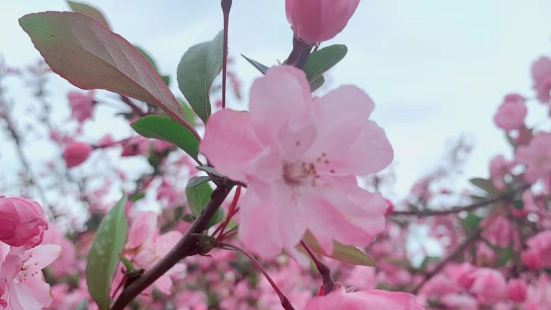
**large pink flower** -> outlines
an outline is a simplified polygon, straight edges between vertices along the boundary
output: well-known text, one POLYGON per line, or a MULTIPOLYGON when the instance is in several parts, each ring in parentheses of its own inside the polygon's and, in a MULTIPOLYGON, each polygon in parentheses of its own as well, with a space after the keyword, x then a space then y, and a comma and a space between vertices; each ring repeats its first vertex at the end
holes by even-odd
POLYGON ((292 26, 296 36, 308 43, 312 44, 328 40, 334 37, 343 30, 352 16, 358 6, 360 0, 286 0, 286 13, 288 21, 292 26))
POLYGON ((313 298, 306 306, 304 310, 318 310, 335 309, 358 310, 372 309, 383 310, 420 310, 424 308, 416 302, 415 296, 411 294, 399 292, 392 292, 377 290, 360 291, 349 293, 345 292, 342 288, 339 288, 327 295, 313 298))
POLYGON ((42 207, 34 201, 22 198, 16 198, 0 197, 0 241, 12 246, 20 247, 21 246, 28 248, 34 247, 42 242, 44 231, 48 228, 48 224, 45 218, 42 207))
POLYGON ((0 285, 0 306, 3 302, 10 310, 39 310, 49 306, 52 302, 52 298, 49 285, 44 280, 42 270, 56 259, 60 255, 61 248, 56 245, 40 245, 29 250, 19 247, 10 247, 6 244, 0 243, 0 282, 4 286, 0 285))
POLYGON ((331 252, 334 240, 344 243, 362 245, 367 243, 377 234, 384 230, 386 203, 379 194, 372 194, 358 187, 355 176, 375 173, 384 168, 392 161, 393 151, 382 129, 368 119, 375 105, 362 90, 352 86, 343 86, 320 98, 312 98, 304 72, 289 66, 271 68, 265 76, 254 81, 250 95, 250 112, 223 110, 216 113, 209 120, 200 150, 219 171, 231 178, 248 184, 248 189, 240 205, 240 238, 246 247, 260 255, 271 256, 278 254, 282 248, 292 251, 308 229, 312 232, 326 251, 331 252))

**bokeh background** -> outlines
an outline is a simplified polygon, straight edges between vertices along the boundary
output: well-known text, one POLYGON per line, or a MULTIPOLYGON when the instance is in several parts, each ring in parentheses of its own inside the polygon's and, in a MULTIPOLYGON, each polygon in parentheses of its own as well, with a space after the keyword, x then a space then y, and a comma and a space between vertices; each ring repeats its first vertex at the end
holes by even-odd
MULTIPOLYGON (((529 69, 533 60, 551 50, 551 2, 546 0, 511 1, 507 0, 474 0, 452 1, 428 0, 363 0, 345 32, 325 44, 344 43, 350 48, 347 57, 331 72, 331 87, 343 84, 356 84, 368 92, 377 104, 373 118, 385 128, 395 149, 395 193, 399 195, 407 192, 417 178, 431 171, 448 144, 461 136, 475 145, 464 172, 466 177, 487 175, 487 163, 492 156, 506 150, 506 141, 499 130, 494 127, 492 117, 503 96, 510 92, 528 93, 531 87, 529 69)), ((219 1, 173 0, 150 1, 144 0, 127 1, 97 0, 90 2, 106 14, 115 32, 148 50, 156 59, 162 71, 175 79, 176 67, 183 52, 193 44, 211 39, 222 27, 219 1)), ((274 64, 285 59, 290 50, 292 33, 285 17, 283 0, 235 0, 232 11, 230 34, 230 53, 236 59, 235 68, 243 82, 245 91, 259 73, 240 57, 241 53, 267 64, 274 64)), ((27 13, 51 10, 69 10, 64 1, 25 0, 21 1, 3 1, 0 5, 0 54, 9 66, 25 66, 35 62, 39 57, 29 38, 19 27, 16 19, 27 13)), ((0 137, 0 165, 3 182, 9 185, 9 180, 19 169, 15 151, 6 141, 6 137, 0 137)), ((49 97, 60 119, 67 118, 66 92, 73 87, 60 78, 51 78, 49 97)), ((30 95, 21 82, 8 79, 4 83, 7 98, 17 103, 16 110, 23 116, 30 95)), ((96 121, 88 131, 95 132, 129 133, 128 125, 96 114, 96 121)), ((38 141, 27 147, 30 156, 36 158, 48 155, 49 150, 38 141)), ((546 113, 543 107, 530 107, 529 121, 537 123, 546 113)), ((180 93, 174 82, 173 92, 180 93)), ((243 108, 230 103, 230 107, 243 108)))

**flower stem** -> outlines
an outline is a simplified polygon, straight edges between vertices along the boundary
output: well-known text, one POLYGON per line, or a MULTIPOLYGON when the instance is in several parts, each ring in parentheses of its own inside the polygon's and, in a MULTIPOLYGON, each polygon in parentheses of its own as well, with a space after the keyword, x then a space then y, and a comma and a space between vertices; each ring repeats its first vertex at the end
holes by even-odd
POLYGON ((331 276, 331 271, 329 267, 321 262, 313 252, 304 241, 301 241, 301 244, 313 261, 318 271, 322 277, 323 283, 322 287, 323 295, 330 293, 334 289, 335 283, 331 276))
POLYGON ((273 280, 271 277, 261 264, 249 253, 243 249, 237 246, 231 244, 225 243, 220 243, 218 244, 221 248, 238 251, 244 255, 255 265, 257 269, 261 271, 272 287, 280 299, 282 307, 286 310, 293 310, 295 309, 289 300, 273 280))
POLYGON ((238 212, 237 203, 240 197, 241 187, 242 186, 237 186, 233 199, 229 208, 228 211, 226 218, 223 223, 219 225, 217 229, 214 231, 213 236, 219 235, 215 238, 219 241, 222 241, 223 239, 222 237, 227 226, 232 217, 238 212))
POLYGON ((226 96, 227 74, 227 69, 228 47, 228 39, 229 19, 229 15, 231 8, 232 0, 221 0, 221 5, 223 13, 224 24, 223 52, 223 63, 222 86, 222 109, 225 109, 226 105, 226 96))

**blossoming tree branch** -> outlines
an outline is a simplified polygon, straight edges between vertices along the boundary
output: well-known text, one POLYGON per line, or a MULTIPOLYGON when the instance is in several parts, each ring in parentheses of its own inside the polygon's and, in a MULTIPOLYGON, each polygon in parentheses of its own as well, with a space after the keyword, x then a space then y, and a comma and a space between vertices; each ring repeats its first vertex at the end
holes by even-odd
POLYGON ((357 9, 364 9, 359 0, 285 0, 291 50, 278 64, 268 65, 231 49, 232 0, 220 0, 220 33, 184 51, 177 68, 177 81, 162 73, 151 54, 117 34, 99 8, 68 0, 69 12, 44 12, 25 15, 18 20, 45 61, 25 68, 15 68, 0 62, 0 78, 18 78, 29 82, 36 105, 25 117, 29 129, 23 131, 21 116, 15 112, 17 107, 0 86, 0 125, 16 151, 22 170, 17 186, 22 197, 0 196, 0 309, 26 310, 43 309, 301 309, 312 310, 337 309, 523 309, 538 310, 551 309, 551 133, 548 129, 549 115, 536 125, 525 123, 530 105, 551 105, 551 59, 543 55, 531 66, 534 94, 507 93, 493 120, 511 146, 511 153, 496 156, 489 164, 489 176, 472 179, 470 189, 459 192, 445 182, 456 175, 471 147, 462 140, 450 150, 442 166, 420 178, 404 201, 391 201, 380 193, 392 178, 385 169, 393 163, 393 146, 382 129, 371 116, 376 104, 364 90, 352 85, 328 86, 328 71, 346 57, 346 45, 324 43, 344 30, 357 9), (53 72, 80 89, 67 93, 70 116, 60 122, 48 90, 48 81, 53 72), (246 111, 229 108, 243 99, 239 74, 235 71, 233 54, 240 54, 259 74, 250 87, 246 111), (88 126, 104 115, 122 122, 129 134, 110 133, 100 138, 87 136, 88 126), (49 142, 55 156, 40 164, 26 151, 34 136, 49 142), (430 232, 424 238, 442 251, 441 255, 431 256, 426 247, 414 253, 410 248, 412 235, 424 228, 430 232), (169 87, 176 82, 181 94, 175 95, 169 87), (134 159, 140 166, 126 165, 134 159))

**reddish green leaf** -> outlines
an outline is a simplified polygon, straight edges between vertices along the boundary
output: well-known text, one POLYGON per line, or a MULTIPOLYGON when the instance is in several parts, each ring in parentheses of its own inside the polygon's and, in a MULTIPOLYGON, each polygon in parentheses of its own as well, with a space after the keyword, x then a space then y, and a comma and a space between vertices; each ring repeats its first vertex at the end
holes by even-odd
POLYGON ((105 27, 110 28, 110 26, 107 20, 102 12, 96 8, 92 6, 85 3, 82 3, 68 0, 67 2, 69 6, 73 12, 82 14, 93 18, 105 26, 105 27))
POLYGON ((135 47, 119 35, 112 32, 94 19, 84 15, 70 12, 43 12, 23 16, 19 21, 20 25, 30 36, 35 46, 40 52, 52 70, 76 86, 83 89, 104 89, 135 98, 148 103, 161 109, 172 118, 192 128, 182 117, 183 113, 179 103, 153 67, 135 47))
POLYGON ((330 255, 326 254, 313 235, 308 231, 307 231, 302 241, 303 241, 309 246, 311 250, 318 254, 329 257, 342 262, 354 265, 375 266, 375 262, 365 253, 357 247, 350 245, 345 245, 338 242, 334 241, 333 248, 333 253, 330 255))

